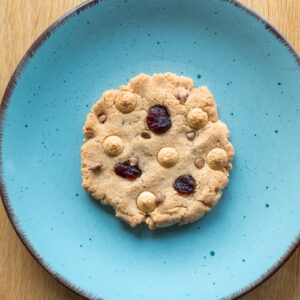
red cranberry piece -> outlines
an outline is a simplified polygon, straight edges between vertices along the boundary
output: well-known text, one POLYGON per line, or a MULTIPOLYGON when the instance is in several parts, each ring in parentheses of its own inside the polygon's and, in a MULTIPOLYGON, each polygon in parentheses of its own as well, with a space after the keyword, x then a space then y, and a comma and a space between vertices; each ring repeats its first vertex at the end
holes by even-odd
POLYGON ((131 166, 128 161, 124 163, 117 163, 114 168, 115 174, 121 177, 128 179, 135 179, 141 176, 142 174, 142 173, 141 169, 137 166, 131 166))
POLYGON ((172 125, 169 113, 167 110, 167 108, 161 105, 156 105, 154 106, 153 106, 149 109, 146 121, 147 121, 148 128, 152 131, 156 133, 161 134, 167 131, 172 125))
POLYGON ((178 193, 183 194, 190 194, 194 192, 196 185, 196 184, 192 176, 188 175, 185 175, 178 177, 173 184, 173 187, 178 193))

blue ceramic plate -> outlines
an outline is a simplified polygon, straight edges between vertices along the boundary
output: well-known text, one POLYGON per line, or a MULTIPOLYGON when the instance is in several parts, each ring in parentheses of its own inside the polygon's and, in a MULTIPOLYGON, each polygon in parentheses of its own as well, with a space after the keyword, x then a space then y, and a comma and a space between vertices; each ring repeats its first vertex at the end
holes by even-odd
POLYGON ((292 252, 299 242, 300 222, 299 180, 300 158, 300 76, 299 57, 283 37, 267 22, 235 1, 207 0, 126 0, 110 0, 102 2, 89 1, 71 12, 55 23, 34 43, 21 62, 8 86, 2 105, 2 140, 1 149, 2 173, 1 192, 7 211, 18 234, 30 251, 45 268, 63 283, 86 297, 109 300, 154 299, 166 300, 231 298, 243 294, 272 274, 292 252), (197 85, 208 84, 218 102, 220 115, 230 128, 236 153, 230 184, 218 206, 200 221, 188 226, 151 231, 143 227, 132 229, 114 217, 113 213, 92 200, 81 187, 80 149, 83 139, 81 131, 87 113, 102 92, 126 83, 129 78, 142 72, 150 73, 167 71, 192 77, 197 85))

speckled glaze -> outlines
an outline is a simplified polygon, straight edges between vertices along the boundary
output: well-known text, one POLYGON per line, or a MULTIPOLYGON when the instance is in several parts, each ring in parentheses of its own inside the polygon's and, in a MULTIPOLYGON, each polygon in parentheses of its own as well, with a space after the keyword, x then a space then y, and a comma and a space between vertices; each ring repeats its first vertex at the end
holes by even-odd
POLYGON ((299 242, 300 222, 299 214, 300 122, 300 77, 299 56, 273 27, 235 1, 207 0, 126 0, 110 0, 102 2, 89 1, 61 19, 44 33, 26 54, 9 84, 2 103, 1 194, 10 218, 24 244, 44 267, 59 280, 85 297, 106 300, 153 299, 168 300, 197 299, 206 300, 237 297, 261 282, 276 270, 291 253, 299 242), (133 230, 113 216, 112 211, 101 206, 89 197, 81 187, 80 152, 83 137, 81 131, 87 113, 103 91, 117 87, 139 72, 151 73, 169 71, 195 78, 195 85, 207 84, 213 92, 218 103, 220 116, 229 126, 236 153, 230 184, 216 208, 199 222, 187 226, 151 231, 144 226, 133 230))

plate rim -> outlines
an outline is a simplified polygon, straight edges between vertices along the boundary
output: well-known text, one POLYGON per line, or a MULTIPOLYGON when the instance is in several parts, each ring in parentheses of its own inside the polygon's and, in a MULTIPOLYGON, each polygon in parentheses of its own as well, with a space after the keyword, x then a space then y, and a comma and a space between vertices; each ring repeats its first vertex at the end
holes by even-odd
MULTIPOLYGON (((3 205, 7 215, 14 230, 24 246, 37 263, 49 274, 56 280, 73 292, 87 299, 102 299, 97 296, 77 286, 63 276, 53 270, 37 252, 18 223, 16 216, 12 209, 8 196, 4 182, 3 162, 2 149, 4 123, 6 110, 17 83, 18 77, 26 66, 28 61, 32 58, 38 50, 59 27, 64 25, 67 20, 72 17, 79 14, 83 11, 102 2, 104 0, 87 0, 82 3, 69 10, 43 31, 27 50, 18 64, 9 81, 5 90, 0 107, 0 194, 3 205)), ((261 276, 243 288, 221 299, 232 300, 237 299, 247 294, 262 284, 276 273, 288 260, 300 245, 300 232, 288 248, 284 255, 270 268, 261 276)), ((242 10, 254 18, 263 25, 265 29, 269 31, 284 47, 286 47, 295 60, 300 69, 300 56, 284 35, 273 25, 266 19, 251 8, 237 0, 217 0, 229 3, 242 10)))

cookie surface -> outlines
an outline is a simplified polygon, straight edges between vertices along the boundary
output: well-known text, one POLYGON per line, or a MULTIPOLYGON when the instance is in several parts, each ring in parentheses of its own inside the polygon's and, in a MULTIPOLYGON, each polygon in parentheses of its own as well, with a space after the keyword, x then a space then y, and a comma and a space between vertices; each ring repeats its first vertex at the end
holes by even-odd
POLYGON ((177 223, 182 224, 190 223, 199 219, 217 203, 221 196, 222 190, 228 183, 229 170, 231 169, 234 149, 228 140, 229 132, 225 124, 218 120, 217 106, 211 93, 207 87, 193 88, 193 81, 189 78, 169 73, 151 75, 141 74, 131 80, 127 86, 121 86, 119 90, 110 90, 104 93, 100 99, 92 108, 92 112, 88 114, 84 128, 84 133, 87 138, 81 149, 83 187, 95 198, 103 204, 113 206, 117 216, 132 226, 145 222, 152 229, 169 226, 177 223))

